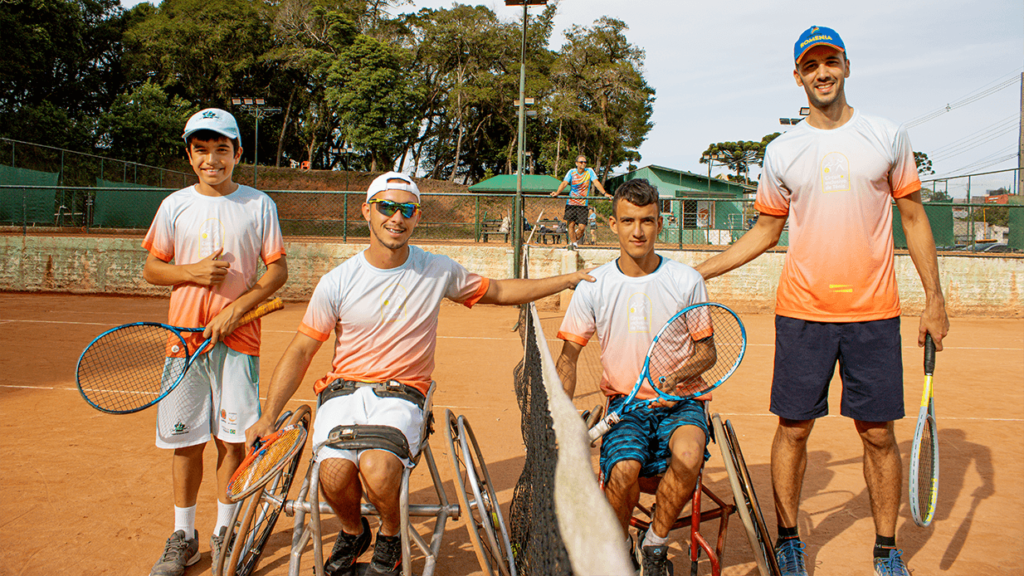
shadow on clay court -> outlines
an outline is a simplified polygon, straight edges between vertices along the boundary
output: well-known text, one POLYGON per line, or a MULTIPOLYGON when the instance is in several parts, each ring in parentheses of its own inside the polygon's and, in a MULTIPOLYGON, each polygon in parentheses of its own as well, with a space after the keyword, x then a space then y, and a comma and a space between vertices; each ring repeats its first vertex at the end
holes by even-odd
MULTIPOLYGON (((964 546, 971 528, 975 514, 981 502, 995 494, 995 471, 992 462, 990 447, 967 441, 965 432, 960 429, 941 429, 939 433, 940 455, 939 498, 935 517, 932 524, 926 528, 920 528, 913 524, 904 524, 904 529, 926 531, 926 536, 917 540, 921 545, 931 537, 936 523, 949 520, 955 503, 959 500, 965 484, 965 477, 973 462, 975 473, 982 479, 982 484, 971 495, 970 507, 953 536, 943 555, 940 564, 941 570, 948 570, 954 565, 964 546)), ((905 551, 909 557, 921 547, 906 546, 905 551)))

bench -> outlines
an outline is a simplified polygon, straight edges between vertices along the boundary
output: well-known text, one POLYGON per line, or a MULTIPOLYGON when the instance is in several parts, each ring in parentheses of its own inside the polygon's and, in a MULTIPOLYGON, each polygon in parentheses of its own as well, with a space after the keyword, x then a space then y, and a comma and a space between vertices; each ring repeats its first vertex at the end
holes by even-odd
POLYGON ((554 244, 561 244, 563 241, 568 242, 567 232, 565 223, 556 219, 545 219, 538 222, 534 237, 538 239, 540 243, 547 244, 549 239, 554 244))
POLYGON ((480 236, 481 236, 483 242, 488 242, 488 238, 493 235, 503 237, 503 242, 508 243, 510 231, 507 225, 503 227, 503 221, 499 219, 486 219, 481 222, 480 236))

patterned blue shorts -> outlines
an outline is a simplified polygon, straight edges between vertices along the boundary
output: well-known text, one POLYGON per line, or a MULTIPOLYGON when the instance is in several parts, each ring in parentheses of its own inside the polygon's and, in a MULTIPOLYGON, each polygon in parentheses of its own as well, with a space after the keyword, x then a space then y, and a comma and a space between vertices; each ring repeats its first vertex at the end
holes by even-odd
MULTIPOLYGON (((613 466, 623 460, 639 461, 642 465, 640 477, 651 477, 663 474, 668 466, 670 456, 669 441, 674 431, 681 426, 690 425, 699 427, 705 433, 705 461, 711 457, 706 447, 710 436, 702 403, 692 400, 679 402, 671 408, 643 408, 627 414, 603 436, 600 455, 600 469, 606 480, 613 466)), ((608 412, 617 410, 625 400, 625 396, 617 396, 609 402, 608 412)))

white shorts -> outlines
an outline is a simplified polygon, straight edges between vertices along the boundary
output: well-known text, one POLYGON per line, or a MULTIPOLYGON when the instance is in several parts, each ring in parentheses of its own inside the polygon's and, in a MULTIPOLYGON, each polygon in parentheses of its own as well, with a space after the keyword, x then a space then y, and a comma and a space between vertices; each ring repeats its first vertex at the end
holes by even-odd
MULTIPOLYGON (((206 443, 214 436, 227 443, 244 443, 246 429, 254 424, 260 416, 259 387, 259 357, 246 355, 230 349, 220 341, 211 351, 197 358, 184 377, 183 381, 166 397, 157 404, 156 447, 169 449, 180 448, 206 443)), ((185 362, 180 358, 167 358, 167 364, 185 362)))
MULTIPOLYGON (((313 445, 317 446, 327 440, 332 429, 340 425, 378 425, 394 427, 401 431, 407 440, 411 455, 419 452, 424 415, 422 410, 414 403, 400 398, 390 397, 379 398, 370 386, 363 386, 351 394, 332 398, 318 408, 313 429, 313 445)), ((319 461, 334 458, 344 458, 359 466, 359 454, 364 450, 346 450, 322 446, 316 456, 319 461)), ((409 459, 399 458, 408 469, 414 466, 409 459)))

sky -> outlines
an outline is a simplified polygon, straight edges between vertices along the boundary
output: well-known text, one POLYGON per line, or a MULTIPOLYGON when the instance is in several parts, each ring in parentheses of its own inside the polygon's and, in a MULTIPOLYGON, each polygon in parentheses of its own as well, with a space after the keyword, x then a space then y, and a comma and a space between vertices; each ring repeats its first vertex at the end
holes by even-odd
MULTIPOLYGON (((700 2, 673 0, 560 0, 550 47, 557 50, 564 42, 563 32, 574 24, 589 26, 603 15, 625 22, 628 41, 646 51, 644 76, 656 92, 652 129, 640 150, 640 166, 658 165, 706 175, 708 166, 699 163, 700 154, 714 142, 761 139, 764 135, 791 128, 779 124, 779 117, 796 117, 807 98, 792 78, 794 43, 802 31, 813 25, 835 28, 846 44, 851 73, 845 87, 849 105, 863 112, 907 124, 913 148, 930 156, 937 178, 1016 167, 1022 102, 1021 75, 1024 70, 1024 3, 1019 0, 862 0, 855 2, 791 0, 733 0, 729 2, 700 2)), ((1013 182, 1012 172, 1003 175, 972 178, 972 196, 1013 182)), ((522 7, 505 7, 504 0, 462 2, 487 5, 506 21, 518 20, 522 7)), ((393 10, 399 12, 452 7, 452 0, 417 0, 393 10)), ((965 196, 966 179, 948 183, 950 195, 965 196)), ((540 14, 541 7, 532 7, 531 14, 540 14)), ((126 7, 138 1, 121 0, 126 7)))

